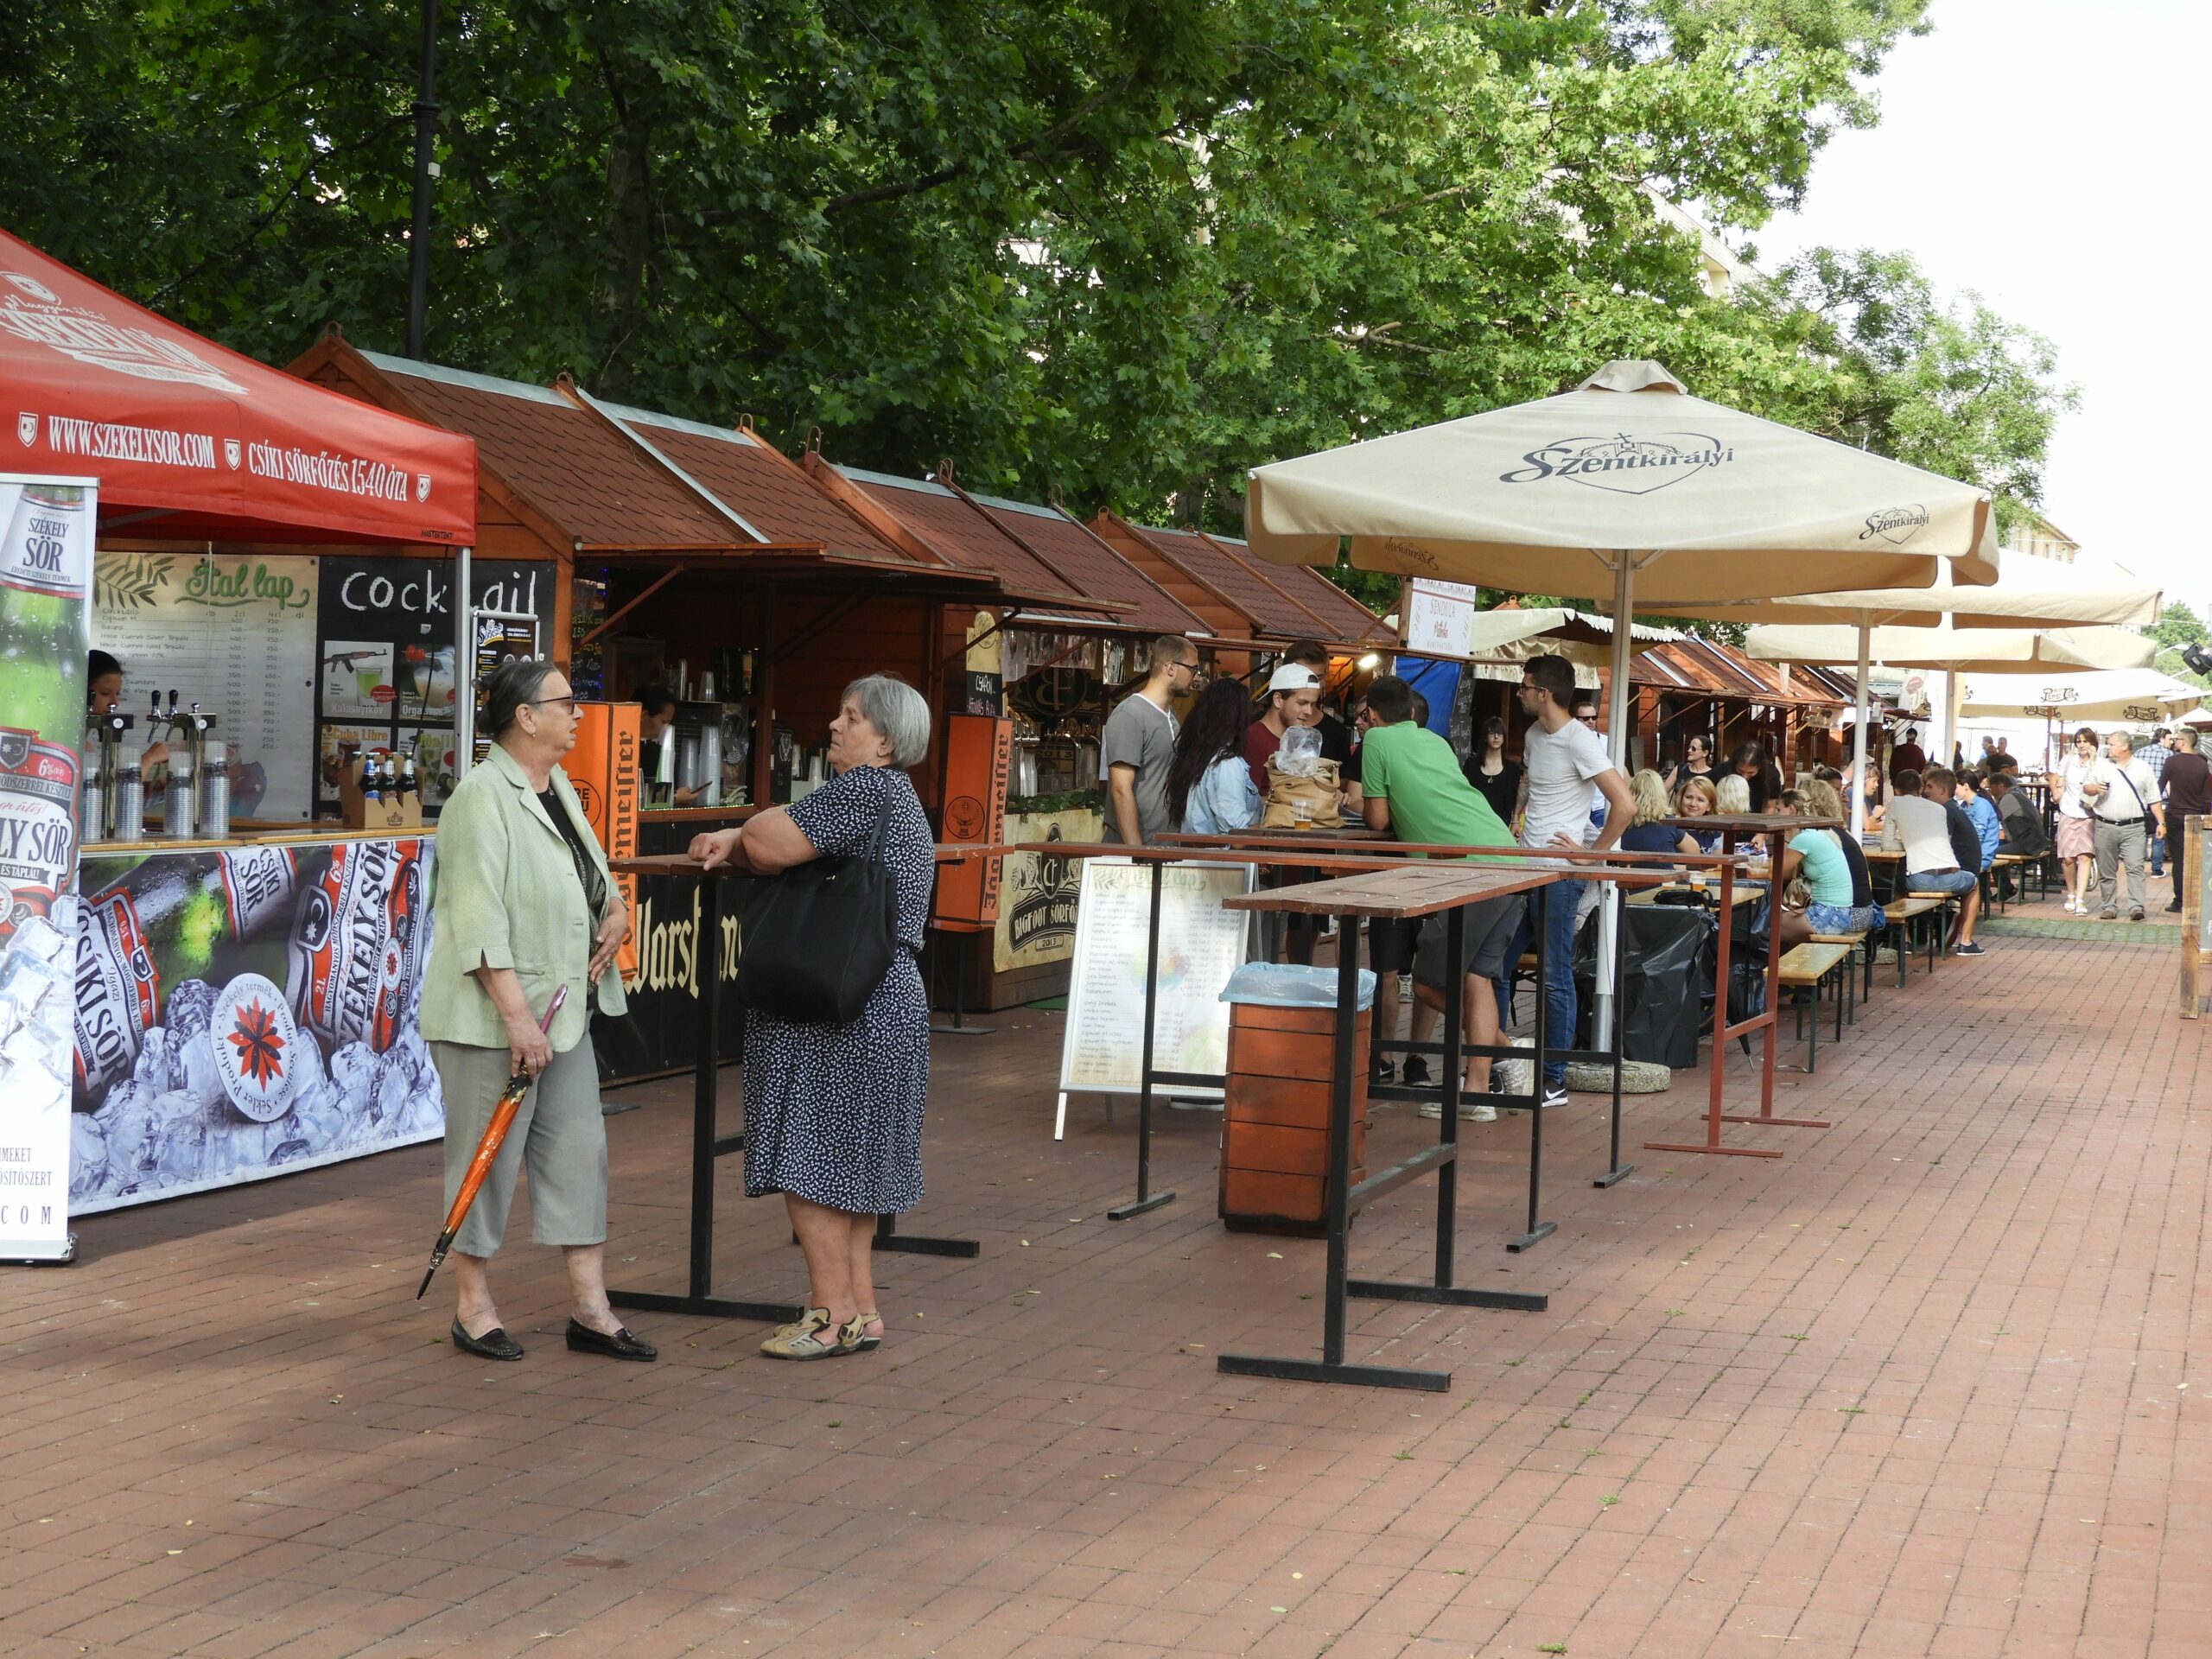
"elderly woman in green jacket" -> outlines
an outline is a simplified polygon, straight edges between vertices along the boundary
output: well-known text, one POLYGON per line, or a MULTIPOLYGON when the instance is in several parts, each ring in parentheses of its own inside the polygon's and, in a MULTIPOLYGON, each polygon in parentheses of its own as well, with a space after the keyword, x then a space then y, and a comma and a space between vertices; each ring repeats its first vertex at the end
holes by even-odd
POLYGON ((440 816, 432 877, 433 938, 421 1004, 420 1027, 440 1076, 446 1109, 444 1204, 449 1206, 508 1077, 524 1070, 536 1080, 454 1243, 457 1312, 449 1334, 456 1347, 483 1358, 518 1361, 524 1351, 505 1332, 488 1286, 488 1261, 501 1242, 518 1171, 528 1166, 533 1242, 563 1249, 573 1308, 565 1335, 570 1351, 649 1362, 657 1351, 629 1332, 610 1310, 604 1278, 607 1159, 594 1056, 588 1034, 592 1007, 619 1015, 626 1007, 614 957, 631 929, 626 908, 560 761, 575 741, 577 702, 565 677, 549 662, 505 663, 487 681, 483 722, 490 753, 459 785, 440 816), (549 1030, 540 1032, 539 1020, 559 987, 569 995, 549 1030))

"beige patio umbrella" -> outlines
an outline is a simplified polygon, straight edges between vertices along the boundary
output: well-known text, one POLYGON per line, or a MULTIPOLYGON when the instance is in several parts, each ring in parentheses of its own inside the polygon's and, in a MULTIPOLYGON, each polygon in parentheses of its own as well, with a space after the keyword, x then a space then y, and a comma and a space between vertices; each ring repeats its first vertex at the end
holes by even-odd
MULTIPOLYGON (((1667 615, 1704 603, 1813 591, 1926 587, 1948 562, 1955 581, 1972 585, 1996 579, 1999 556, 1989 497, 1982 490, 1696 397, 1656 361, 1611 362, 1572 392, 1255 468, 1249 476, 1246 520, 1251 550, 1274 563, 1333 565, 1343 537, 1361 569, 1608 601, 1624 624, 1637 608, 1667 615)), ((1630 632, 1622 627, 1613 636, 1609 731, 1615 760, 1625 766, 1630 632)), ((1614 911, 1608 905, 1598 983, 1605 985, 1614 911)), ((1597 1029, 1611 1029, 1602 996, 1597 1029)))
MULTIPOLYGON (((1607 601, 1622 620, 1637 609, 1667 616, 1757 597, 1829 591, 1927 588, 1948 564, 1954 582, 1986 585, 1998 577, 1998 551, 1989 497, 1980 489, 1691 396, 1661 365, 1643 359, 1611 362, 1574 391, 1253 469, 1245 512, 1250 548, 1274 563, 1329 566, 1348 537, 1354 564, 1370 569, 1607 601)), ((1624 764, 1629 634, 1615 634, 1610 728, 1616 759, 1624 764)), ((1909 620, 1935 624, 1943 607, 1934 605, 1909 620)))
MULTIPOLYGON (((1932 628, 1875 627, 1863 636, 1872 661, 1891 667, 1933 668, 1956 673, 2012 673, 2038 666, 2070 671, 2149 668, 2159 649, 2156 642, 2129 629, 2119 627, 2005 629, 1955 625, 1932 628)), ((1764 660, 1821 665, 1851 664, 1859 660, 1863 633, 1855 626, 1760 626, 1749 629, 1743 649, 1751 657, 1764 660)))
MULTIPOLYGON (((1943 743, 1949 743, 1955 733, 1960 698, 1960 675, 1971 672, 2005 673, 2031 666, 2069 670, 2122 670, 2150 666, 2159 647, 2154 642, 2126 627, 2099 626, 2032 629, 1961 626, 1961 618, 1941 627, 1923 628, 1852 626, 1761 626, 1748 630, 1744 648, 1748 655, 1764 660, 1828 665, 1857 663, 1859 682, 1854 731, 1852 809, 1853 833, 1864 830, 1864 772, 1866 762, 1866 679, 1869 660, 1894 667, 1944 670, 1949 677, 1943 743)), ((2018 558, 2009 562, 1997 586, 1961 593, 1961 601, 1999 593, 2017 565, 2051 562, 2018 558)))
POLYGON ((2109 672, 2058 675, 1975 675, 1967 681, 1962 712, 1969 715, 2014 718, 2056 718, 2066 721, 2152 723, 2196 709, 2210 693, 2149 667, 2109 672))
MULTIPOLYGON (((1974 660, 2024 664, 2044 660, 2090 668, 2132 666, 2147 660, 2136 653, 2134 634, 2092 645, 2081 624, 2130 625, 2154 621, 2163 603, 2160 588, 2109 561, 2082 555, 2071 563, 2018 555, 2006 559, 1994 584, 1956 586, 1948 569, 1936 586, 1916 589, 1850 591, 1696 607, 1687 613, 1700 619, 1810 626, 1815 631, 1857 636, 1853 778, 1863 778, 1868 713, 1865 686, 1870 660, 1897 665, 1957 669, 1974 660), (2043 658, 2016 640, 2001 646, 1918 638, 1893 642, 1903 655, 1885 655, 1873 642, 1896 624, 1923 635, 1931 621, 1939 632, 2063 628, 2099 659, 2073 662, 2063 657, 2043 658), (1944 613, 1931 619, 1919 613, 1924 603, 1940 603, 1944 613), (1955 653, 1955 661, 1938 660, 1938 652, 1955 653)), ((1794 659, 1843 664, 1853 662, 1853 653, 1794 659)), ((1863 804, 1854 797, 1853 830, 1863 830, 1863 804)), ((1947 704, 1946 741, 1955 727, 1955 704, 1947 704)))

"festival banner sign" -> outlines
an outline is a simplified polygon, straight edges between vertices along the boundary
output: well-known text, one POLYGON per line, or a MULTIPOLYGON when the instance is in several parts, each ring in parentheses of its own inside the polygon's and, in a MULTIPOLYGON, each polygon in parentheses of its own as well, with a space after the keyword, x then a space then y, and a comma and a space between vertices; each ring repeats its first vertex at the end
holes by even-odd
POLYGON ((268 845, 105 855, 85 861, 77 963, 72 1201, 79 1214, 256 1179, 442 1136, 442 1094, 418 1026, 423 969, 430 947, 429 840, 395 836, 301 846, 268 845))
POLYGON ((94 480, 0 476, 0 1260, 63 1261, 74 1252, 67 1224, 75 875, 80 830, 79 774, 86 709, 87 618, 97 503, 94 480))

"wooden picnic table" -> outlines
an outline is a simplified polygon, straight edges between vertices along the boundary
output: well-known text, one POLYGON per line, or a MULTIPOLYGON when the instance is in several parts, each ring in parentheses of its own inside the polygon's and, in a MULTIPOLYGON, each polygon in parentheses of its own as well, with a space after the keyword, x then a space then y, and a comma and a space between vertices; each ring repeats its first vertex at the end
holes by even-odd
MULTIPOLYGON (((1670 881, 1659 887, 1639 891, 1629 896, 1628 902, 1643 906, 1656 905, 1662 893, 1688 893, 1713 897, 1718 903, 1718 894, 1714 890, 1694 883, 1670 881)), ((1764 896, 1764 888, 1747 880, 1742 887, 1734 887, 1732 898, 1732 907, 1741 908, 1757 904, 1764 896)))

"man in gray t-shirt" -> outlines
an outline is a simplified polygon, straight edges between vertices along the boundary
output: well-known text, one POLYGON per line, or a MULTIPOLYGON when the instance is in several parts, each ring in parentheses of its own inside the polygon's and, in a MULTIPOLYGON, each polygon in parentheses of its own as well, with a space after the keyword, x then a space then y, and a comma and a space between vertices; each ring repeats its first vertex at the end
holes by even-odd
POLYGON ((1175 697, 1187 694, 1198 677, 1198 652, 1187 639, 1163 634, 1151 642, 1146 681, 1115 709, 1104 727, 1101 755, 1107 790, 1104 840, 1116 844, 1143 844, 1175 828, 1167 811, 1167 785, 1179 727, 1169 706, 1175 697))

